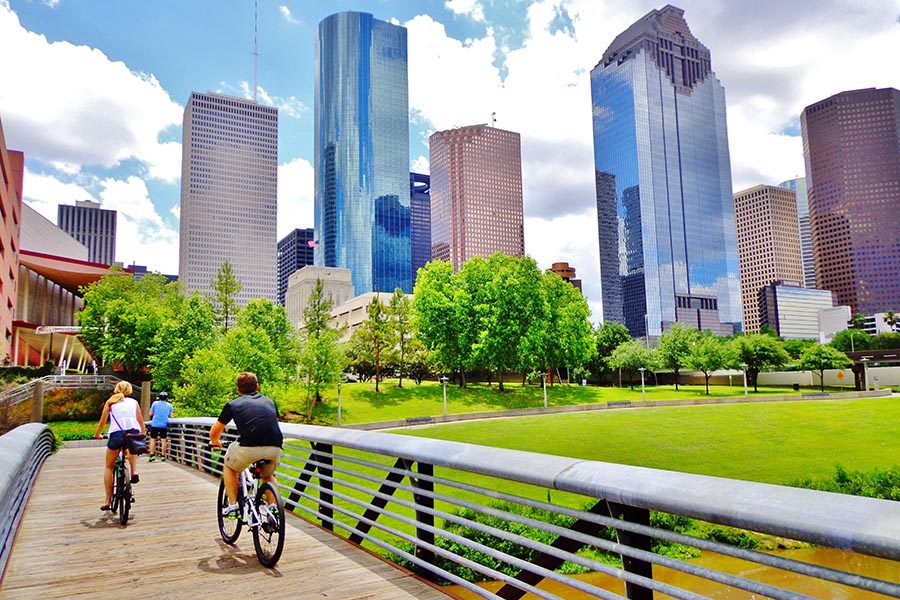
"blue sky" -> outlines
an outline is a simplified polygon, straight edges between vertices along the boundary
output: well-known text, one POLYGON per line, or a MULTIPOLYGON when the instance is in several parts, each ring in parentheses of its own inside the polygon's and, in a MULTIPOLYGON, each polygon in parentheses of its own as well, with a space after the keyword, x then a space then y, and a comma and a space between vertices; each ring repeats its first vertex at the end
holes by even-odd
MULTIPOLYGON (((427 136, 435 130, 487 121, 497 111, 499 126, 522 133, 527 252, 545 267, 555 260, 567 260, 577 268, 595 315, 599 314, 599 267, 593 184, 589 73, 614 36, 659 3, 642 0, 507 0, 337 1, 259 0, 259 92, 261 100, 279 107, 279 234, 312 224, 313 38, 317 24, 324 16, 344 10, 360 10, 407 26, 409 41, 411 167, 427 170, 427 136)), ((0 114, 9 147, 26 151, 25 200, 54 222, 57 204, 91 197, 120 212, 117 259, 166 272, 176 272, 182 108, 191 91, 219 91, 236 95, 250 94, 253 0, 160 0, 136 2, 97 0, 0 0, 0 56, 16 57, 0 69, 0 114)), ((711 50, 715 74, 725 85, 734 189, 781 181, 804 173, 797 117, 804 106, 840 91, 864 87, 900 87, 900 69, 891 58, 900 55, 900 0, 884 0, 849 3, 839 0, 754 1, 687 0, 679 3, 694 34, 711 50)))

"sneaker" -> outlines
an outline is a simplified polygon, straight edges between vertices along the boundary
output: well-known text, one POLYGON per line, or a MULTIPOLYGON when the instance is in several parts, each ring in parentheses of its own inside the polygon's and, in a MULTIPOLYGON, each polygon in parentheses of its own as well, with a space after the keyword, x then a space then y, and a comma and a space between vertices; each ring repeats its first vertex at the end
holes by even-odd
POLYGON ((235 504, 230 504, 226 507, 222 509, 222 516, 226 518, 235 518, 239 517, 240 513, 240 503, 233 503, 235 504))
POLYGON ((160 459, 161 462, 166 462, 167 460, 166 456, 164 454, 160 459))
POLYGON ((156 461, 156 457, 155 455, 151 455, 148 460, 148 462, 154 462, 156 461))

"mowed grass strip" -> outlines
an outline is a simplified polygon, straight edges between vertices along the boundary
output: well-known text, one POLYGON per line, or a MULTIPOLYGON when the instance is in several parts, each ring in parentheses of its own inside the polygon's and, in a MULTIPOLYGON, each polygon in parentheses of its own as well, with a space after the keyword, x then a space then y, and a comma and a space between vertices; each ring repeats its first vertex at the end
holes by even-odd
MULTIPOLYGON (((397 379, 386 379, 380 385, 380 391, 376 393, 372 382, 344 384, 342 388, 342 424, 365 423, 443 414, 443 397, 439 382, 426 381, 419 385, 405 378, 402 388, 397 388, 397 379)), ((506 382, 504 392, 499 394, 497 384, 474 383, 462 389, 452 383, 447 385, 448 414, 459 414, 544 406, 541 386, 506 382)), ((567 406, 585 404, 602 404, 612 402, 640 402, 642 398, 639 380, 635 388, 569 385, 547 386, 548 406, 567 406)), ((646 400, 657 401, 743 396, 744 392, 741 379, 735 375, 734 382, 742 385, 725 386, 710 386, 710 396, 706 395, 704 385, 683 385, 676 391, 674 385, 646 386, 646 400)), ((337 416, 337 389, 332 387, 323 394, 324 401, 316 406, 315 416, 322 421, 335 423, 337 416)), ((278 400, 280 410, 306 414, 305 399, 299 393, 278 400)), ((759 393, 750 392, 751 397, 778 394, 799 394, 819 391, 818 388, 803 388, 798 393, 788 387, 761 387, 759 393)))
POLYGON ((867 399, 664 407, 472 421, 399 431, 403 434, 639 466, 779 484, 787 484, 803 477, 824 477, 832 474, 837 463, 851 470, 866 470, 876 467, 890 467, 900 463, 900 403, 895 397, 867 399))

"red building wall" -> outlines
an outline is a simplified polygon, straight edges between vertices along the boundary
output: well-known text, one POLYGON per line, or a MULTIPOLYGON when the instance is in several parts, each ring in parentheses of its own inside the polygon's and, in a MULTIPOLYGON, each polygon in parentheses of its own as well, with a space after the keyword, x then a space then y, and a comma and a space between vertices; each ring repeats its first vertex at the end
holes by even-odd
POLYGON ((7 150, 1 122, 0 124, 0 221, 3 225, 0 229, 0 361, 10 357, 13 332, 13 324, 16 299, 16 282, 18 274, 19 231, 21 219, 22 183, 24 168, 24 153, 7 150))

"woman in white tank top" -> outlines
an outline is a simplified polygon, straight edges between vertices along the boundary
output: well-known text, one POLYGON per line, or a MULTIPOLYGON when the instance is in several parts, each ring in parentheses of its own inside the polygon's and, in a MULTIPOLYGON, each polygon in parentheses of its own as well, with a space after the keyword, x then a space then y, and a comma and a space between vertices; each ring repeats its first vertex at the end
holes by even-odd
MULTIPOLYGON (((108 419, 109 424, 107 450, 105 460, 104 481, 105 501, 100 510, 109 510, 112 495, 113 473, 114 465, 120 449, 125 443, 125 433, 145 433, 145 426, 139 403, 131 397, 132 389, 131 384, 125 381, 120 381, 116 386, 113 394, 105 404, 95 434, 95 439, 101 439, 101 432, 108 419)), ((137 471, 135 454, 127 453, 131 469, 131 483, 139 483, 139 475, 137 471)))

